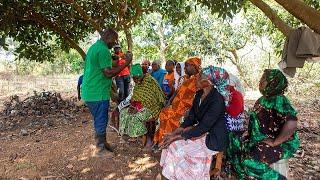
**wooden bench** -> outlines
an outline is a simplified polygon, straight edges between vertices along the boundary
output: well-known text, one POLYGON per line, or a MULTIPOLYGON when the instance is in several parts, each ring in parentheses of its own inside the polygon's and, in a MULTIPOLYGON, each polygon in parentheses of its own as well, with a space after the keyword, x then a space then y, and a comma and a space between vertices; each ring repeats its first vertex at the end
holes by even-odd
POLYGON ((223 158, 224 154, 223 152, 220 152, 218 153, 212 157, 215 158, 215 162, 213 167, 213 164, 211 164, 210 173, 209 171, 210 177, 216 177, 220 176, 222 165, 223 158))

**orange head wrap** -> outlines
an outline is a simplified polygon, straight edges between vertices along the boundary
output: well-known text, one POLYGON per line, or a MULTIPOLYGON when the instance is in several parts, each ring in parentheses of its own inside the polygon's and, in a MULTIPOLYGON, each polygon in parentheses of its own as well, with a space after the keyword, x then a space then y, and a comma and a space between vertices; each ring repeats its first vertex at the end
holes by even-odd
POLYGON ((187 59, 186 63, 194 65, 197 69, 198 70, 200 70, 201 64, 201 59, 198 57, 191 57, 187 59))

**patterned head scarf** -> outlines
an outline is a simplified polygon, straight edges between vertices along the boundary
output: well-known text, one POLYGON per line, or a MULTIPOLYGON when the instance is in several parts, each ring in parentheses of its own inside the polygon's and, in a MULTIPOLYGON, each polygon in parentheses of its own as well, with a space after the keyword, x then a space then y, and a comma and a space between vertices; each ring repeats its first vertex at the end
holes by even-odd
POLYGON ((131 75, 132 77, 136 76, 140 77, 144 75, 143 74, 142 68, 140 64, 134 64, 133 66, 132 64, 131 71, 130 69, 131 75))
POLYGON ((265 69, 263 76, 265 77, 265 81, 267 81, 267 85, 266 86, 261 92, 264 96, 269 97, 276 95, 280 95, 284 94, 285 91, 288 86, 288 82, 286 78, 280 70, 276 69, 265 69))
POLYGON ((184 71, 185 63, 183 62, 178 62, 175 67, 174 70, 174 74, 175 82, 174 86, 176 90, 179 84, 179 79, 185 75, 185 69, 184 71), (180 65, 181 69, 181 75, 178 74, 176 70, 176 68, 178 64, 180 65))
POLYGON ((230 97, 230 92, 228 87, 229 83, 229 75, 225 69, 218 67, 210 66, 203 69, 202 70, 202 74, 206 76, 215 86, 218 92, 223 96, 225 101, 225 105, 227 106, 229 105, 230 97))
POLYGON ((190 57, 190 59, 189 57, 185 63, 191 64, 195 66, 198 71, 200 70, 201 66, 201 59, 198 57, 190 57))

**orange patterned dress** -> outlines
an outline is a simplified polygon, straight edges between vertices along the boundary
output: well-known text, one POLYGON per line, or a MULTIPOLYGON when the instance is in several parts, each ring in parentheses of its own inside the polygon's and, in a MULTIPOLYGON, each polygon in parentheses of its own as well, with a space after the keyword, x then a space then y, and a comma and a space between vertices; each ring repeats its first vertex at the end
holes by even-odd
POLYGON ((177 91, 177 93, 173 100, 171 104, 171 106, 164 108, 160 113, 159 118, 160 122, 160 126, 156 133, 154 137, 154 142, 157 143, 161 143, 165 134, 170 133, 179 127, 181 118, 185 115, 186 111, 188 111, 192 106, 193 99, 196 92, 197 91, 196 84, 198 77, 199 76, 195 75, 187 79, 185 79, 183 83, 177 91))

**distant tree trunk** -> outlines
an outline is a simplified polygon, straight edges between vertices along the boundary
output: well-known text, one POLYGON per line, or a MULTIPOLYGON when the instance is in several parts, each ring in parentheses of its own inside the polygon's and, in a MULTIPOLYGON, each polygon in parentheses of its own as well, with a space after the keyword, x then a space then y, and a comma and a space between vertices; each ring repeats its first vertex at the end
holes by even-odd
POLYGON ((132 35, 130 31, 130 29, 126 28, 124 30, 125 34, 128 47, 128 51, 131 51, 132 53, 133 46, 133 42, 132 35))
POLYGON ((19 72, 20 74, 19 68, 20 60, 22 59, 18 58, 15 60, 15 74, 20 75, 19 72))
POLYGON ((320 34, 320 12, 308 5, 304 2, 301 0, 274 0, 290 13, 297 18, 307 25, 312 29, 319 34, 320 34))
POLYGON ((159 26, 158 34, 160 42, 160 50, 159 54, 161 62, 166 62, 166 60, 165 56, 167 47, 165 42, 164 31, 164 30, 163 26, 162 21, 159 26))
POLYGON ((237 53, 237 50, 235 49, 229 50, 233 56, 233 58, 230 58, 231 62, 235 65, 241 78, 248 87, 252 88, 251 84, 250 84, 246 78, 244 73, 239 63, 239 57, 237 53))
POLYGON ((290 34, 294 29, 284 22, 276 13, 270 6, 261 0, 250 0, 250 2, 260 9, 272 22, 276 27, 278 29, 287 37, 289 37, 290 34))
POLYGON ((33 11, 29 13, 29 15, 31 18, 31 20, 33 20, 40 24, 41 25, 47 28, 60 35, 70 46, 72 48, 78 51, 78 53, 83 57, 81 58, 85 59, 86 55, 82 48, 73 40, 70 37, 66 32, 59 27, 59 25, 51 21, 42 15, 33 11))

